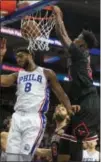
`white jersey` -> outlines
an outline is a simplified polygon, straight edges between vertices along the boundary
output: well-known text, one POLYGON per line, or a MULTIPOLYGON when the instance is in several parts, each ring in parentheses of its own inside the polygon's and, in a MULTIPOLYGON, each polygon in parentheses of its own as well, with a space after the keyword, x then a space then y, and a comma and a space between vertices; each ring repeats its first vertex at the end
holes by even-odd
POLYGON ((93 153, 89 153, 87 150, 83 150, 83 161, 90 162, 99 162, 100 160, 99 161, 99 156, 100 156, 98 151, 97 151, 93 153))
POLYGON ((1 153, 0 160, 0 162, 6 162, 6 154, 3 150, 1 153))
POLYGON ((32 112, 36 113, 39 112, 47 112, 49 104, 49 91, 47 79, 45 76, 44 72, 44 68, 40 67, 37 67, 34 71, 30 72, 21 70, 18 75, 17 82, 17 90, 16 94, 17 96, 17 100, 14 109, 15 111, 32 112))

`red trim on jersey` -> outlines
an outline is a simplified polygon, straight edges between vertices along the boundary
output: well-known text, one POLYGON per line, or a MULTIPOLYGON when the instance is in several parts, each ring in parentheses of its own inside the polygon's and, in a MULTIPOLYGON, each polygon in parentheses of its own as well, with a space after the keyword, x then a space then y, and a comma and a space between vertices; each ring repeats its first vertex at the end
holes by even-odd
POLYGON ((87 142, 91 141, 98 140, 98 135, 95 135, 95 136, 87 138, 85 138, 85 141, 89 141, 87 142))
POLYGON ((60 137, 63 139, 69 140, 75 142, 77 142, 77 138, 74 136, 68 134, 64 134, 60 137))

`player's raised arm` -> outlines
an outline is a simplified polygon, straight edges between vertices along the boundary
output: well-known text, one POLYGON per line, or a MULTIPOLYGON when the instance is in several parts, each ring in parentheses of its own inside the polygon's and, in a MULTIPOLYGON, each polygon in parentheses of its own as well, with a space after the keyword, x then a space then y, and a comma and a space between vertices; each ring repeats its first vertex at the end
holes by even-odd
POLYGON ((6 44, 7 40, 4 38, 0 36, 0 65, 2 62, 4 57, 7 50, 6 44))
POLYGON ((78 68, 81 69, 86 69, 87 71, 87 63, 89 63, 89 49, 94 48, 98 45, 98 42, 93 32, 88 30, 82 30, 82 31, 78 36, 77 38, 76 38, 72 41, 68 35, 68 34, 65 27, 62 16, 62 12, 59 7, 55 6, 53 8, 54 10, 56 22, 56 26, 55 24, 57 36, 60 38, 61 42, 62 43, 66 50, 68 50, 70 55, 71 55, 72 63, 75 64, 75 63, 78 64, 78 68))
POLYGON ((11 86, 16 82, 18 74, 16 73, 12 73, 14 74, 4 75, 0 75, 0 86, 3 87, 10 87, 11 86))
POLYGON ((20 8, 28 7, 26 6, 30 5, 31 1, 27 0, 18 0, 17 5, 18 10, 20 8))
POLYGON ((38 147, 35 154, 38 156, 41 156, 45 157, 49 156, 50 158, 52 156, 51 149, 39 148, 38 147))
MULTIPOLYGON (((18 73, 17 75, 17 73, 12 73, 14 74, 6 75, 0 75, 0 86, 4 87, 8 87, 12 85, 13 85, 17 78, 18 73)), ((5 38, 0 38, 0 65, 2 62, 4 57, 7 50, 6 43, 7 42, 5 38)))
POLYGON ((55 26, 56 30, 56 32, 57 34, 60 39, 61 43, 67 48, 69 48, 72 42, 72 41, 68 35, 68 33, 67 32, 63 21, 63 17, 62 12, 59 7, 55 6, 53 8, 55 16, 56 22, 55 26))

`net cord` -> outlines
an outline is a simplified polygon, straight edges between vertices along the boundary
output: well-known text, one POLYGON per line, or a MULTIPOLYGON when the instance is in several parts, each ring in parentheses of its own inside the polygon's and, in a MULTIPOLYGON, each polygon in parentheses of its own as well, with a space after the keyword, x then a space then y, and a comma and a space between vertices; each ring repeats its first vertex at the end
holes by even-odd
MULTIPOLYGON (((40 37, 39 35, 38 37, 36 32, 36 39, 35 37, 33 38, 32 32, 30 32, 26 30, 26 31, 29 35, 28 34, 28 38, 24 38, 29 41, 29 44, 28 49, 33 50, 31 51, 35 50, 35 51, 39 50, 44 51, 44 50, 48 51, 49 49, 49 42, 47 41, 49 38, 51 32, 55 24, 55 21, 53 11, 49 17, 48 11, 47 10, 44 17, 42 17, 41 12, 40 10, 38 14, 38 12, 36 12, 36 16, 33 17, 33 14, 32 17, 33 21, 35 17, 35 19, 40 17, 41 18, 38 23, 37 26, 40 27, 41 33, 40 37)), ((27 21, 28 25, 30 20, 32 21, 30 16, 28 21, 27 19, 27 21)), ((23 23, 24 23, 22 19, 22 25, 23 27, 23 23)), ((31 30, 34 31, 35 34, 35 29, 31 30)))
POLYGON ((35 13, 36 11, 41 9, 49 5, 56 5, 54 4, 58 3, 59 0, 41 0, 43 1, 34 4, 30 6, 20 9, 9 15, 4 17, 0 18, 0 25, 3 26, 9 24, 7 23, 11 23, 19 20, 26 15, 30 15, 31 13, 35 13))

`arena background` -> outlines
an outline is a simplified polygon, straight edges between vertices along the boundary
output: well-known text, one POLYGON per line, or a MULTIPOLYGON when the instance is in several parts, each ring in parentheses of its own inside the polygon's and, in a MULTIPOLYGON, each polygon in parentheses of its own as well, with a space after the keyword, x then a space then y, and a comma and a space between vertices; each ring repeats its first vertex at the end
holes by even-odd
MULTIPOLYGON (((98 0, 61 0, 59 4, 63 12, 64 16, 64 21, 68 32, 72 39, 76 37, 81 31, 83 28, 86 29, 92 30, 95 34, 98 40, 99 44, 98 48, 94 49, 90 51, 91 55, 91 64, 93 71, 93 77, 97 87, 99 95, 100 95, 100 87, 99 89, 100 83, 100 32, 100 1, 98 0)), ((57 74, 58 79, 59 79, 61 84, 66 92, 68 93, 68 90, 70 86, 70 82, 68 82, 68 73, 67 75, 68 68, 68 60, 65 56, 64 49, 60 46, 56 46, 53 44, 54 45, 50 45, 50 51, 48 52, 39 52, 41 51, 36 52, 36 56, 35 59, 37 64, 45 67, 53 69, 57 74)), ((0 35, 2 35, 7 38, 7 53, 4 59, 2 73, 7 74, 9 74, 15 71, 17 66, 16 63, 13 50, 15 49, 22 46, 27 46, 28 43, 22 38, 21 37, 13 36, 11 34, 7 34, 8 31, 10 33, 10 30, 7 31, 2 29, 1 27, 1 31, 0 35)), ((15 94, 16 86, 16 85, 11 86, 13 87, 7 88, 1 88, 0 93, 0 123, 0 129, 4 128, 3 127, 3 120, 13 112, 13 108, 16 98, 15 94)), ((47 113, 48 119, 48 123, 47 127, 49 128, 53 128, 52 115, 54 111, 54 107, 59 102, 51 91, 51 99, 50 108, 48 114, 47 113)), ((9 28, 12 28, 18 30, 20 29, 20 21, 14 23, 6 26, 9 28)), ((51 35, 51 38, 53 38, 57 39, 55 31, 53 31, 51 35)), ((50 130, 52 129, 47 129, 50 130)))

